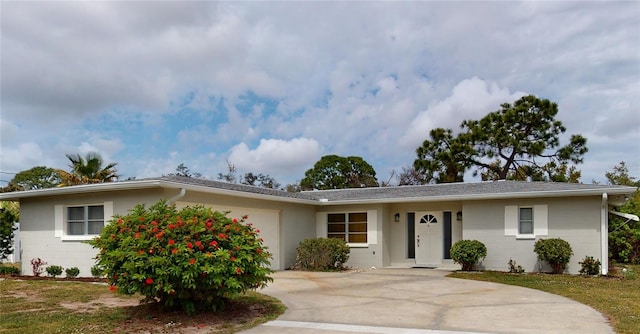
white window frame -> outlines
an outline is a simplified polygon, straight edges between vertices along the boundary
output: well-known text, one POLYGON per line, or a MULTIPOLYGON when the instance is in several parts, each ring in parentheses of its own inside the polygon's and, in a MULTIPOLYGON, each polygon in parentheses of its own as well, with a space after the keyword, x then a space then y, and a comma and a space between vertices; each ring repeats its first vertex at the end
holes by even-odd
POLYGON ((372 245, 376 245, 378 242, 378 210, 346 210, 342 211, 318 212, 316 214, 316 237, 321 238, 328 238, 328 215, 333 213, 342 214, 367 212, 367 243, 347 243, 348 246, 352 248, 366 248, 372 245))
POLYGON ((104 228, 104 223, 105 219, 104 214, 104 205, 85 205, 81 206, 66 206, 66 213, 67 215, 65 221, 67 232, 67 234, 76 236, 77 235, 99 235, 101 231, 97 233, 90 233, 91 229, 96 226, 104 228), (71 219, 71 209, 77 209, 82 210, 82 219, 71 219), (72 231, 72 224, 81 226, 81 233, 73 234, 69 233, 72 231), (92 211, 95 214, 100 215, 100 218, 92 218, 91 215, 92 211))
POLYGON ((538 204, 534 205, 511 205, 505 206, 504 223, 504 236, 514 236, 518 239, 528 240, 543 236, 548 236, 548 205, 544 204, 538 204), (520 208, 532 208, 533 218, 533 233, 529 234, 520 234, 520 208))
POLYGON ((518 208, 518 235, 534 235, 535 219, 535 215, 534 208, 531 206, 522 206, 518 208), (527 209, 531 211, 531 219, 526 220, 522 217, 523 209, 527 209), (531 225, 531 232, 523 232, 522 233, 523 229, 522 227, 523 223, 530 223, 531 225))
POLYGON ((88 232, 88 225, 89 219, 86 215, 89 206, 103 206, 103 223, 105 227, 113 216, 113 202, 103 202, 101 203, 84 203, 61 205, 55 205, 54 212, 55 219, 54 220, 54 234, 56 238, 59 238, 63 241, 83 241, 92 240, 100 234, 93 234, 71 235, 68 232, 68 208, 75 207, 85 207, 84 228, 85 233, 88 232))
POLYGON ((328 238, 330 233, 328 228, 331 223, 328 217, 331 215, 344 215, 345 221, 343 222, 345 227, 344 235, 346 243, 351 246, 368 245, 369 240, 368 235, 369 224, 368 223, 369 219, 369 215, 367 211, 352 211, 348 212, 333 212, 327 213, 327 233, 326 237, 328 238), (362 232, 349 232, 349 224, 362 224, 362 223, 366 224, 366 229, 362 232), (365 235, 367 242, 349 242, 349 234, 356 235, 365 235), (350 222, 350 214, 364 214, 366 217, 366 219, 363 223, 362 221, 350 222))

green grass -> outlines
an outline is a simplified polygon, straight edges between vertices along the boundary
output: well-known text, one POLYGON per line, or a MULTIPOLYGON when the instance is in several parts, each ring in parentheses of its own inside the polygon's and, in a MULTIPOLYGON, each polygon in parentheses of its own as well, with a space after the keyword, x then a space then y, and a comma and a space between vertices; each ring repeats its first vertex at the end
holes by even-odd
POLYGON ((99 307, 95 312, 79 313, 72 309, 63 307, 60 303, 84 303, 111 295, 105 286, 96 284, 48 281, 24 281, 8 279, 0 282, 0 292, 1 296, 0 307, 0 333, 25 333, 29 332, 56 333, 94 333, 112 331, 119 322, 123 321, 128 317, 124 308, 117 308, 99 307))
POLYGON ((113 294, 103 285, 80 282, 30 281, 8 279, 0 281, 0 333, 95 333, 116 332, 121 333, 132 332, 165 332, 169 323, 176 326, 173 330, 179 331, 186 326, 205 328, 224 333, 231 333, 253 327, 275 318, 284 312, 285 306, 274 298, 253 292, 234 298, 225 311, 216 313, 205 313, 190 317, 181 312, 168 312, 164 313, 149 305, 137 305, 140 296, 131 297, 113 294), (115 301, 129 306, 107 306, 115 301))
POLYGON ((638 333, 640 321, 640 271, 640 265, 627 266, 628 270, 626 274, 619 273, 621 277, 585 277, 569 275, 529 274, 521 275, 490 271, 477 273, 451 273, 448 277, 468 279, 514 285, 541 290, 569 298, 590 306, 604 314, 610 321, 617 333, 638 333))

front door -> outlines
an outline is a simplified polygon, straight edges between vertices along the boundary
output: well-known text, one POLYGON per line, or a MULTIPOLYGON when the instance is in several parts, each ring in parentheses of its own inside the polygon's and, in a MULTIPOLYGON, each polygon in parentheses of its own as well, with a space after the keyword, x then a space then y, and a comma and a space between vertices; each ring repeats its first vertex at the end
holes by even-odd
POLYGON ((441 264, 443 257, 443 247, 442 243, 443 239, 442 234, 442 223, 441 212, 416 212, 415 229, 415 253, 416 265, 432 266, 436 266, 441 264))

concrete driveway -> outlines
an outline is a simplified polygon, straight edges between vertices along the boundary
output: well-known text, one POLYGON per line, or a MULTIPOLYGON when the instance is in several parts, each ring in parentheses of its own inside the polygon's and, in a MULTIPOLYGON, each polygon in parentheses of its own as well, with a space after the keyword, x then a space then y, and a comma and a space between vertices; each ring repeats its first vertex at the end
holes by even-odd
POLYGON ((280 299, 289 309, 278 319, 249 330, 244 333, 323 333, 404 333, 409 334, 434 333, 614 333, 607 321, 600 313, 589 307, 563 297, 531 289, 484 282, 447 278, 448 271, 424 269, 379 269, 356 272, 338 273, 318 273, 294 271, 282 271, 274 274, 274 282, 262 292, 280 299))

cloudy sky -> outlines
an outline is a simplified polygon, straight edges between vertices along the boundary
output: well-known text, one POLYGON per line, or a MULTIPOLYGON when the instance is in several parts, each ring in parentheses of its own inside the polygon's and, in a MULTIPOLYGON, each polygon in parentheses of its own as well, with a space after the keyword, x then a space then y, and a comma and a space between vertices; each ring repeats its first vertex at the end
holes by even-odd
POLYGON ((284 184, 300 180, 319 158, 328 154, 361 156, 375 167, 379 180, 387 180, 391 172, 413 163, 415 151, 433 127, 457 128, 463 119, 476 119, 528 93, 559 103, 559 118, 567 128, 562 144, 574 133, 587 137, 589 150, 581 166, 583 182, 604 181, 603 174, 621 161, 626 161, 632 175, 640 176, 640 2, 324 2, 124 2, 33 2, 1 1, 1 50, 0 179, 9 181, 14 173, 39 165, 66 169, 65 153, 100 152, 108 162, 117 162, 120 175, 140 178, 172 173, 180 162, 212 180, 232 162, 240 172, 268 173, 284 184))

